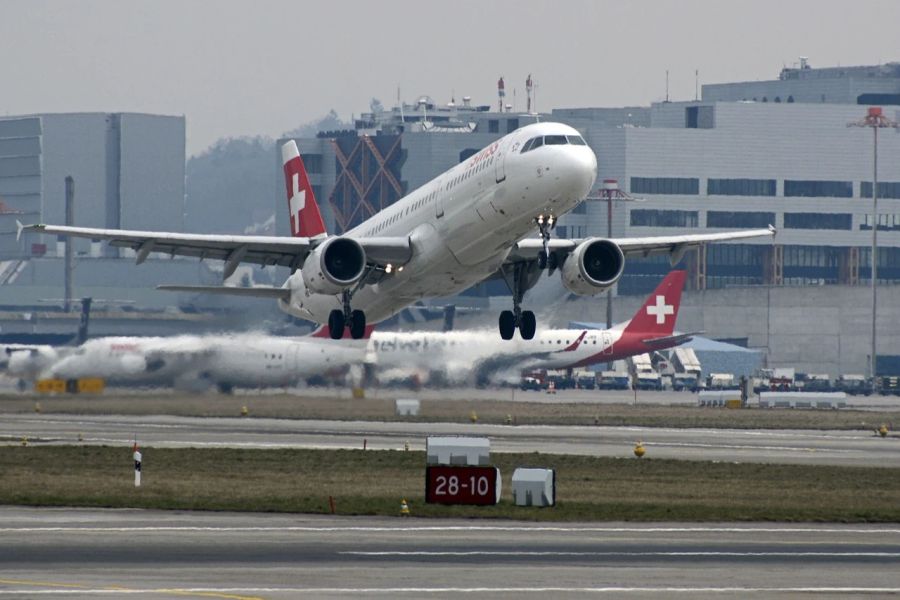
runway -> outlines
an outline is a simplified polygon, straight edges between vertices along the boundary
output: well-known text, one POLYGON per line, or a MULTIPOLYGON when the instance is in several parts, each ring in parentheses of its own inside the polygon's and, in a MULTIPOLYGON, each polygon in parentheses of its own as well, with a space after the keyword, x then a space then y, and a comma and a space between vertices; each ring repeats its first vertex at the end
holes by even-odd
POLYGON ((262 514, 201 513, 128 510, 40 509, 2 507, 0 513, 0 596, 63 596, 70 598, 135 595, 148 598, 199 597, 211 598, 378 597, 572 597, 588 595, 637 598, 686 597, 761 597, 834 594, 900 594, 900 530, 897 526, 839 525, 569 524, 550 526, 516 522, 443 521, 357 517, 345 518, 262 514))
POLYGON ((562 426, 518 426, 442 423, 300 420, 256 418, 202 418, 198 417, 34 414, 1 414, 0 419, 0 441, 16 444, 24 437, 32 444, 83 444, 131 445, 135 439, 145 447, 343 448, 400 449, 408 443, 412 450, 424 450, 427 435, 472 435, 490 437, 493 452, 534 452, 599 456, 631 456, 636 441, 641 440, 647 449, 647 457, 718 461, 894 467, 900 466, 900 437, 881 438, 869 431, 764 430, 683 429, 677 428, 562 426))

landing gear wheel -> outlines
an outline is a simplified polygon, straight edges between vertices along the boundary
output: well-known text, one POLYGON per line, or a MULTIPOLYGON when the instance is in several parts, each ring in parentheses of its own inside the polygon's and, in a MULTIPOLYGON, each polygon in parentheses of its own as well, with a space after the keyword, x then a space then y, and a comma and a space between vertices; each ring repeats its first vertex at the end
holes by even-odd
POLYGON ((345 323, 344 315, 342 311, 337 309, 330 312, 328 322, 330 337, 335 340, 343 338, 345 323))
POLYGON ((505 340, 510 340, 513 336, 516 328, 515 317, 512 311, 506 310, 501 312, 499 319, 499 327, 501 338, 505 340))
POLYGON ((532 311, 526 310, 521 313, 520 321, 518 326, 521 337, 525 340, 529 340, 533 339, 536 332, 536 317, 532 311))
POLYGON ((359 339, 363 337, 365 333, 366 323, 366 318, 364 312, 360 310, 353 310, 350 317, 349 326, 352 339, 359 339))

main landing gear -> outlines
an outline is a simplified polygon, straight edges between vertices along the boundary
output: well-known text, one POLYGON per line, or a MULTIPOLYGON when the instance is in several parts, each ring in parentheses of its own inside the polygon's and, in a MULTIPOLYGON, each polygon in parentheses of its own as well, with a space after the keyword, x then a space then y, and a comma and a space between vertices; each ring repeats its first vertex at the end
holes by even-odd
POLYGON ((534 268, 534 263, 530 261, 521 262, 501 268, 501 273, 512 293, 513 301, 513 310, 502 311, 499 318, 499 328, 502 339, 511 340, 517 328, 523 340, 532 340, 536 332, 536 318, 533 312, 527 310, 523 311, 520 306, 525 291, 534 285, 539 277, 541 271, 548 269, 552 270, 558 267, 556 254, 551 253, 549 245, 551 237, 551 231, 556 225, 556 218, 552 215, 539 215, 534 220, 541 236, 543 247, 537 257, 537 272, 534 268))
POLYGON ((343 310, 335 309, 330 312, 328 322, 329 332, 332 339, 342 339, 345 327, 349 328, 352 339, 360 339, 365 335, 366 321, 365 313, 360 310, 352 310, 350 304, 352 293, 346 289, 342 294, 343 310))
POLYGON ((511 340, 517 327, 522 338, 526 340, 533 339, 536 331, 536 318, 533 312, 528 310, 523 311, 520 306, 522 298, 527 287, 528 263, 523 262, 512 265, 512 271, 511 275, 505 268, 502 272, 507 284, 512 292, 514 306, 512 311, 508 310, 502 311, 499 318, 499 327, 501 338, 505 340, 511 340))

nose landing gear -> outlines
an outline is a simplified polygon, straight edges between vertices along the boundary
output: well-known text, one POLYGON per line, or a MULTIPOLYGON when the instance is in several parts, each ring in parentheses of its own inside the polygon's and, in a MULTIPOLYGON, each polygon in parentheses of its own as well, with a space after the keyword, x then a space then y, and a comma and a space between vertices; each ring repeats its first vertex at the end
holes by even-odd
POLYGON ((554 269, 558 266, 556 256, 550 253, 549 244, 551 237, 550 231, 555 228, 556 223, 556 219, 552 214, 547 216, 540 215, 534 219, 542 239, 543 247, 542 251, 538 255, 538 266, 541 270, 548 269, 554 269))

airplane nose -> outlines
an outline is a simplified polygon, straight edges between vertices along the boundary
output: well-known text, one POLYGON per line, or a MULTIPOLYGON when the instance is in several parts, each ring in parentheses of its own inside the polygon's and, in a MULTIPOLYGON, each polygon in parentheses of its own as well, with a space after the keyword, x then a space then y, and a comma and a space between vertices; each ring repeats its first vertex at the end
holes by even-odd
POLYGON ((591 148, 587 146, 570 146, 568 149, 570 157, 566 162, 564 177, 569 183, 572 189, 578 196, 582 198, 588 195, 593 187, 597 173, 597 161, 596 156, 591 148))

